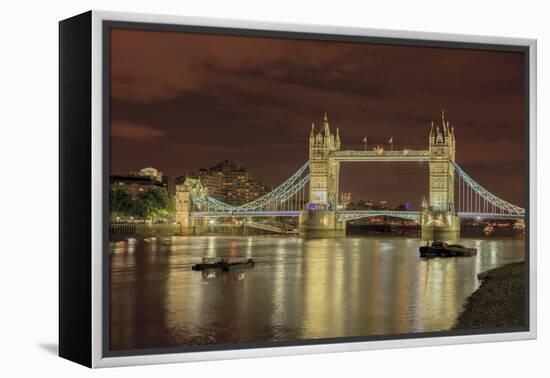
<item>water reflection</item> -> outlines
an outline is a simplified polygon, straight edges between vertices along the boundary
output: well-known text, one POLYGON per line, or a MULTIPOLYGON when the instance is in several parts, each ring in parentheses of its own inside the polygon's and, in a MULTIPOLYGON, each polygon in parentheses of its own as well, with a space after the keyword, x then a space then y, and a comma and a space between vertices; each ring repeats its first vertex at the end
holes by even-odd
POLYGON ((245 269, 254 269, 252 268, 233 268, 228 271, 223 271, 219 269, 206 269, 201 272, 203 279, 207 280, 214 279, 222 279, 224 284, 229 284, 244 280, 246 276, 246 272, 245 269))
POLYGON ((523 260, 524 241, 520 240, 463 240, 462 244, 476 246, 480 252, 475 257, 425 260, 418 258, 419 239, 379 238, 354 238, 305 240, 297 238, 263 237, 175 237, 166 239, 144 239, 124 240, 110 243, 111 269, 111 345, 113 350, 250 341, 287 340, 444 330, 451 326, 466 299, 478 286, 477 273, 510 262, 523 260), (257 263, 253 268, 223 271, 192 271, 191 266, 206 256, 253 258, 257 263))

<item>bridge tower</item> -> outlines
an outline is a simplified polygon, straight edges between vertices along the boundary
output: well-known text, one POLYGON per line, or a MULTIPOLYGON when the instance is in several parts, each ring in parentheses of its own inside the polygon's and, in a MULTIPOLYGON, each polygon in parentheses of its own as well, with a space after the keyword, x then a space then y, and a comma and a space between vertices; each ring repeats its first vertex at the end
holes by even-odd
POLYGON ((335 210, 338 204, 339 174, 340 167, 338 162, 329 158, 330 152, 339 150, 341 142, 338 128, 335 135, 331 133, 327 114, 325 113, 323 121, 323 127, 315 136, 314 124, 312 124, 312 128, 309 139, 310 184, 309 187, 309 206, 318 210, 335 210))
POLYGON ((307 210, 302 212, 300 218, 300 233, 305 236, 345 236, 345 222, 337 222, 336 215, 339 198, 339 180, 340 162, 330 158, 331 152, 340 150, 341 144, 338 127, 335 134, 331 133, 327 115, 325 112, 321 129, 316 135, 313 124, 309 138, 309 161, 310 165, 309 198, 307 210))
POLYGON ((423 239, 435 239, 450 240, 458 238, 460 234, 460 220, 456 213, 454 205, 454 168, 452 164, 455 160, 455 143, 454 126, 451 126, 449 122, 445 120, 444 112, 442 112, 441 125, 437 125, 434 131, 434 124, 432 121, 429 140, 429 197, 428 206, 423 209, 421 222, 423 239))
POLYGON ((191 213, 193 210, 193 195, 202 196, 207 195, 207 188, 202 185, 201 180, 187 177, 182 185, 176 185, 175 203, 176 209, 175 215, 177 227, 180 233, 187 234, 200 234, 206 227, 206 219, 191 219, 191 213))

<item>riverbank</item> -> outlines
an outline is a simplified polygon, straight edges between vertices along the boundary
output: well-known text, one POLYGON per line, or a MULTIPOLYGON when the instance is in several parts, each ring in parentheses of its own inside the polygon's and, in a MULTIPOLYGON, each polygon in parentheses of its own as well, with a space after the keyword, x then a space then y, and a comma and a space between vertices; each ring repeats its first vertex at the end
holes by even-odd
POLYGON ((452 330, 477 329, 502 328, 521 327, 525 325, 525 262, 510 264, 478 274, 481 285, 467 300, 463 311, 456 320, 452 330))

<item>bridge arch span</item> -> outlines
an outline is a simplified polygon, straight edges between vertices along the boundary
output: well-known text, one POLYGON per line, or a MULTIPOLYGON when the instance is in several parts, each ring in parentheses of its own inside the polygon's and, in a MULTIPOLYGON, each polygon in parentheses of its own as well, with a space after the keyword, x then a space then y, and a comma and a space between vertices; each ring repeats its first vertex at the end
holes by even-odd
POLYGON ((380 216, 384 216, 414 221, 419 223, 421 218, 421 212, 405 211, 379 211, 375 210, 371 211, 355 211, 352 210, 348 211, 337 211, 337 218, 343 221, 348 221, 365 218, 370 218, 380 216))

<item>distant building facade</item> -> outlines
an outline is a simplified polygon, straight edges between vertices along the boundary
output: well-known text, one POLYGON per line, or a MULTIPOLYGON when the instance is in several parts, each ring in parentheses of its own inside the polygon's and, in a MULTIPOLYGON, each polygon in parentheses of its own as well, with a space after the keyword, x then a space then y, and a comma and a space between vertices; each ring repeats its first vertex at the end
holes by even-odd
POLYGON ((350 201, 347 205, 347 209, 352 210, 388 210, 388 201, 384 200, 380 200, 376 205, 376 201, 372 199, 358 199, 357 201, 353 202, 350 201))
POLYGON ((144 168, 137 172, 132 172, 127 175, 110 175, 110 184, 111 190, 117 189, 121 189, 127 192, 130 196, 135 197, 140 193, 156 188, 161 188, 168 189, 168 177, 163 175, 161 171, 151 167, 144 168))
POLYGON ((340 201, 339 208, 344 209, 345 209, 351 204, 352 200, 351 194, 350 192, 346 193, 342 192, 341 195, 340 201))
POLYGON ((204 187, 208 189, 208 194, 216 199, 223 200, 224 196, 223 189, 223 182, 224 176, 219 172, 214 172, 205 168, 201 168, 196 172, 191 173, 184 176, 180 176, 175 179, 175 186, 181 185, 185 182, 187 178, 194 179, 199 179, 204 187))
POLYGON ((175 183, 177 185, 183 184, 187 178, 200 179, 201 183, 208 191, 209 195, 223 202, 234 205, 240 205, 252 201, 268 192, 268 188, 260 182, 237 161, 223 160, 208 169, 202 168, 195 172, 176 178, 175 183))
POLYGON ((152 179, 148 177, 134 176, 128 175, 110 175, 110 186, 112 190, 121 189, 127 192, 130 196, 135 197, 142 192, 148 191, 154 188, 166 188, 162 183, 152 179))
POLYGON ((147 177, 151 178, 151 179, 162 183, 165 187, 166 188, 168 188, 168 176, 163 175, 163 173, 159 170, 155 168, 151 167, 146 167, 148 168, 143 168, 141 169, 137 172, 131 172, 130 175, 132 176, 147 177))

